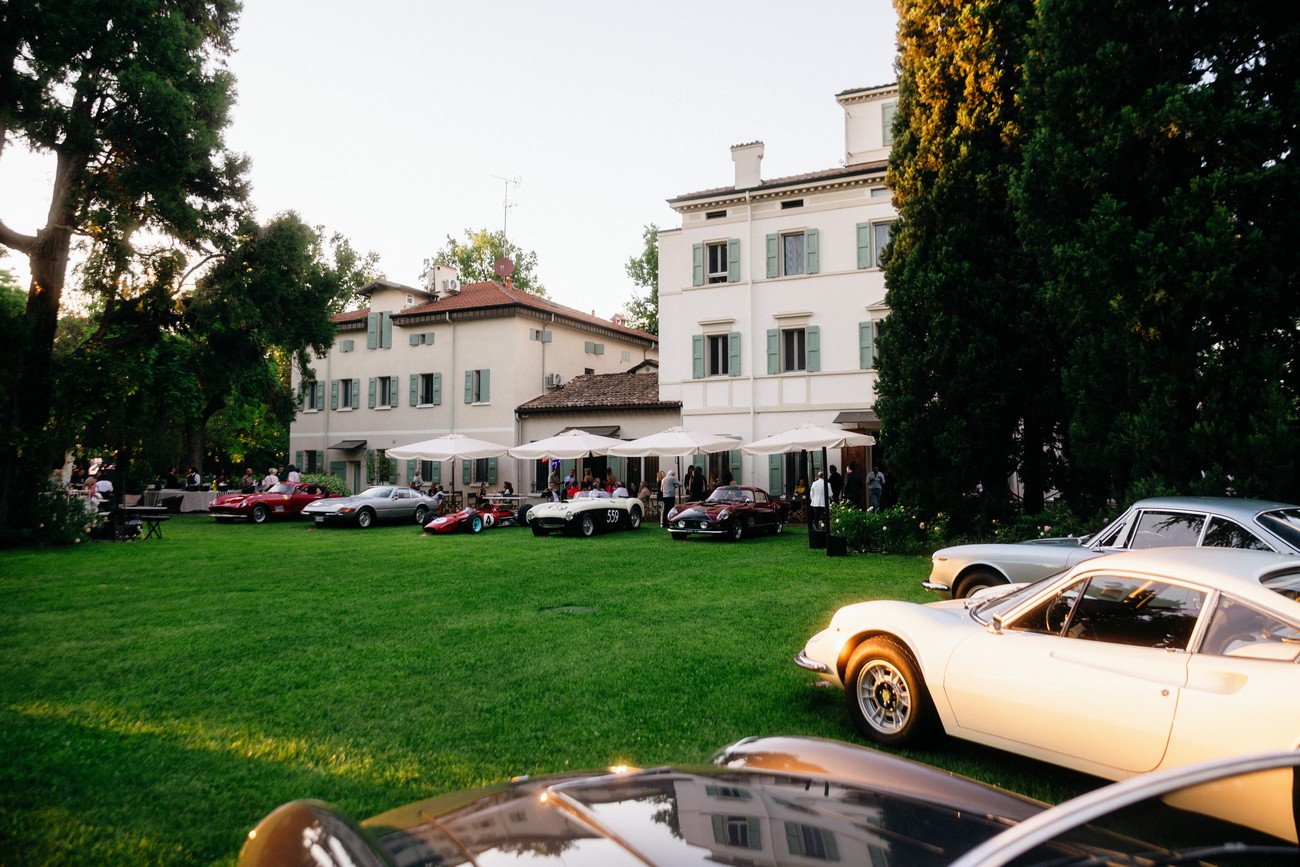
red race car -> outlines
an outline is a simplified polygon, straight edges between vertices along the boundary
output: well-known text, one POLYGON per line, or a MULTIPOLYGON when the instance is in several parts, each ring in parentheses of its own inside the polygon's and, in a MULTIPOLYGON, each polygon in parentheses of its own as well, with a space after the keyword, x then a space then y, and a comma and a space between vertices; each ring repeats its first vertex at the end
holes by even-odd
POLYGON ((305 506, 312 502, 332 496, 326 488, 315 484, 285 482, 275 485, 269 491, 249 494, 239 493, 224 494, 215 498, 209 506, 209 512, 219 521, 247 518, 254 523, 261 524, 273 518, 287 518, 298 517, 305 506))
POLYGON ((425 535, 430 533, 447 534, 458 532, 479 533, 487 526, 491 526, 486 522, 484 515, 474 508, 468 507, 456 512, 437 517, 424 525, 425 535))

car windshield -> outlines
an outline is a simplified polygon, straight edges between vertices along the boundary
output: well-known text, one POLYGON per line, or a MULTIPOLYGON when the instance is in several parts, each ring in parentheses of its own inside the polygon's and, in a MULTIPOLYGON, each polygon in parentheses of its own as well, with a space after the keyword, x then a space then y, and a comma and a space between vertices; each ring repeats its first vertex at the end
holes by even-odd
POLYGON ((1261 581, 1262 586, 1292 600, 1300 601, 1300 571, 1288 571, 1269 575, 1261 581))
POLYGON ((1000 589, 1002 593, 991 591, 989 596, 980 598, 970 605, 971 614, 978 622, 989 624, 994 616, 1003 616, 1023 601, 1041 590, 1045 584, 1055 580, 1062 573, 1058 572, 1027 585, 1012 585, 1000 589))
POLYGON ((753 497, 752 493, 744 490, 738 487, 727 486, 716 488, 705 502, 714 503, 741 502, 752 501, 753 497))
POLYGON ((1300 509, 1293 508, 1289 509, 1280 509, 1262 513, 1255 518, 1256 523, 1268 530, 1285 541, 1293 551, 1300 552, 1300 509))
POLYGON ((368 498, 385 499, 391 498, 395 489, 387 486, 377 486, 366 489, 357 496, 368 498))
POLYGON ((282 483, 272 487, 269 492, 279 494, 292 494, 295 489, 295 485, 287 483, 282 483))

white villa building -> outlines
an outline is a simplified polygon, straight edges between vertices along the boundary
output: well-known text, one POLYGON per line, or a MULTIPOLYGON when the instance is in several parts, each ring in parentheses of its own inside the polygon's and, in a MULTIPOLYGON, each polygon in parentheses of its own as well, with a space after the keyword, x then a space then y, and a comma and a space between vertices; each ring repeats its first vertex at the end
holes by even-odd
MULTIPOLYGON (((761 177, 762 141, 732 147, 735 174, 733 185, 677 196, 668 202, 681 216, 681 226, 659 232, 660 386, 662 399, 681 402, 683 426, 751 441, 809 422, 873 434, 880 428, 875 413, 875 341, 887 311, 880 253, 896 215, 884 180, 898 87, 890 85, 845 91, 836 96, 845 113, 845 164, 841 167, 767 181, 761 177)), ((806 469, 811 480, 815 467, 802 467, 798 456, 744 457, 739 480, 780 493, 789 490, 806 469)), ((866 449, 852 449, 828 458, 842 470, 852 459, 864 474, 879 456, 866 449)))
MULTIPOLYGON (((368 307, 336 315, 337 333, 332 349, 313 364, 316 379, 302 383, 295 370, 294 386, 303 401, 290 433, 290 455, 304 472, 334 472, 356 490, 382 480, 369 472, 378 451, 454 432, 511 447, 533 439, 516 409, 582 375, 625 373, 658 356, 656 337, 494 281, 461 285, 453 268, 435 268, 428 288, 417 288, 379 279, 358 291, 368 299, 368 307)), ((397 461, 387 480, 407 483, 419 468, 423 481, 461 488, 486 484, 495 489, 507 481, 522 493, 537 489, 533 463, 504 457, 449 463, 397 461)))

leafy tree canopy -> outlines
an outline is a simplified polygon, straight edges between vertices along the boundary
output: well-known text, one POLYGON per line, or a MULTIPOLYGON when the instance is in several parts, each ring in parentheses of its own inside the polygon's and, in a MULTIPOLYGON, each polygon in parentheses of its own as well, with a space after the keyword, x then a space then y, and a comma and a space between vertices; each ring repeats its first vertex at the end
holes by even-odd
POLYGON ((465 229, 463 243, 449 235, 444 246, 425 265, 426 271, 436 265, 450 265, 457 269, 462 282, 506 281, 495 274, 494 263, 502 257, 511 259, 515 267, 510 279, 515 288, 545 297, 547 293, 537 274, 537 256, 535 252, 522 250, 507 239, 503 230, 494 231, 465 229))
POLYGON ((648 290, 645 296, 636 294, 623 308, 629 325, 652 334, 658 335, 659 323, 658 274, 659 257, 657 237, 659 231, 657 225, 651 224, 643 229, 643 251, 638 255, 629 258, 625 266, 626 273, 636 286, 648 290))

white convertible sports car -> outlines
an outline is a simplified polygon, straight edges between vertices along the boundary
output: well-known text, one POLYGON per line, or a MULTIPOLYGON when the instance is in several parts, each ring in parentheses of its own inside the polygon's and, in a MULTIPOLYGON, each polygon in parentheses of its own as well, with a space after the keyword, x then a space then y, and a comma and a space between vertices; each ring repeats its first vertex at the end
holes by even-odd
MULTIPOLYGON (((1097 557, 1034 584, 986 590, 972 598, 923 604, 877 600, 846 606, 835 613, 828 628, 811 638, 795 662, 845 690, 850 715, 863 734, 881 743, 901 745, 944 733, 1115 780, 1167 767, 1265 749, 1300 749, 1300 558, 1275 553, 1229 549, 1167 548, 1097 557)), ((1269 826, 1295 830, 1288 789, 1286 811, 1269 826)))
POLYGON ((641 503, 638 499, 629 497, 586 497, 580 496, 564 502, 543 503, 532 507, 527 514, 527 522, 535 536, 545 536, 553 532, 565 532, 589 537, 597 533, 621 529, 636 530, 640 528, 643 516, 641 503))
POLYGON ((1135 502, 1127 511, 1090 538, 1065 537, 1032 540, 1019 543, 989 543, 952 546, 933 553, 930 579, 923 586, 944 598, 964 598, 986 587, 1038 580, 1090 558, 1119 551, 1178 546, 1224 547, 1300 554, 1300 507, 1280 502, 1220 497, 1193 497, 1177 496, 1145 499, 1135 502))

